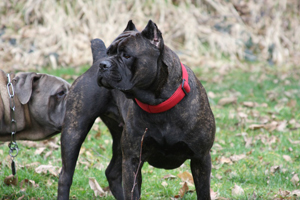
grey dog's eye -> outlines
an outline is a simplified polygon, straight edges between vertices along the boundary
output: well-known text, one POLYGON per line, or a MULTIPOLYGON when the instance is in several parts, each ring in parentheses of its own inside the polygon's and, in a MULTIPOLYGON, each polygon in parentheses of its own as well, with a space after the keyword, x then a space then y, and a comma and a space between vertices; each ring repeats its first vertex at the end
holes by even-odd
POLYGON ((132 56, 126 55, 128 54, 123 54, 123 57, 127 59, 128 59, 132 56))
POLYGON ((57 97, 60 98, 64 96, 65 94, 65 92, 63 91, 61 91, 57 93, 57 97))

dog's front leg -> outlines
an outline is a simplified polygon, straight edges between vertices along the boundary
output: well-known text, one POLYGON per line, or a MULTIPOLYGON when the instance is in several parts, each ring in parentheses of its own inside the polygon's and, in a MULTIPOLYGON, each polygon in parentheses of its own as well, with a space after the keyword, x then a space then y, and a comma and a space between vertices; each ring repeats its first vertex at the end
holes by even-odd
POLYGON ((141 168, 138 169, 138 158, 127 158, 129 159, 123 158, 122 169, 122 177, 123 181, 124 195, 126 200, 138 200, 140 199, 141 187, 142 180, 141 173, 141 168))
POLYGON ((209 200, 211 199, 210 194, 210 184, 211 164, 211 157, 209 152, 208 154, 203 157, 202 159, 196 158, 191 159, 191 169, 195 185, 196 189, 197 197, 198 200, 209 200))
POLYGON ((131 139, 124 142, 124 138, 126 138, 127 137, 123 135, 122 146, 123 159, 122 160, 122 176, 123 184, 124 196, 126 200, 138 200, 140 199, 141 189, 142 180, 141 169, 143 165, 143 163, 141 155, 141 148, 140 140, 136 138, 134 139, 136 140, 131 139))

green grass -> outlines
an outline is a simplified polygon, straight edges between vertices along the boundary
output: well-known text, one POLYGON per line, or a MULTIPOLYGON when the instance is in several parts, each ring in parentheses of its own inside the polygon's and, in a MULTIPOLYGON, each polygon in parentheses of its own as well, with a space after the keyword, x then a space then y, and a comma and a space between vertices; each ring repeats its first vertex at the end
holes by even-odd
MULTIPOLYGON (((299 182, 295 184, 290 181, 295 172, 300 178, 300 151, 299 144, 294 144, 289 141, 300 141, 300 130, 296 125, 288 123, 294 120, 300 124, 299 104, 300 100, 300 92, 299 71, 287 72, 280 72, 268 67, 256 70, 231 70, 221 76, 217 70, 210 70, 194 69, 208 92, 213 92, 216 96, 210 99, 212 109, 215 115, 217 128, 215 144, 211 151, 212 159, 212 168, 211 189, 221 197, 231 199, 250 199, 255 192, 257 199, 274 199, 279 191, 292 191, 300 188, 299 182), (250 129, 250 124, 262 124, 262 118, 270 119, 267 123, 274 121, 278 123, 286 121, 287 125, 284 130, 250 129), (223 106, 217 105, 220 98, 237 95, 237 103, 223 106), (227 163, 222 161, 222 159, 242 154, 246 157, 235 162, 231 161, 227 163), (244 194, 240 196, 232 195, 232 190, 235 184, 243 188, 244 194), (256 102, 260 105, 264 103, 268 107, 260 106, 251 108, 243 106, 244 101, 256 102), (252 138, 252 145, 245 147, 245 138, 252 138), (283 155, 290 155, 291 161, 284 160, 283 155), (270 170, 275 166, 280 166, 276 173, 270 170), (242 113, 246 115, 244 120, 237 113, 242 113), (215 79, 216 75, 222 78, 215 79)), ((35 167, 21 168, 21 166, 35 162, 42 164, 51 164, 55 166, 61 166, 60 155, 60 149, 47 149, 40 155, 33 155, 37 147, 29 147, 20 142, 20 154, 16 157, 18 181, 26 179, 34 180, 38 187, 26 187, 26 191, 21 191, 20 183, 18 187, 6 186, 2 180, 7 176, 11 174, 7 143, 0 145, 0 199, 17 199, 23 195, 25 199, 52 199, 56 199, 58 177, 49 174, 38 174, 34 171, 35 167), (47 158, 43 158, 48 151, 52 151, 52 155, 47 158)), ((83 145, 83 150, 76 169, 70 195, 70 199, 114 199, 111 195, 104 198, 95 197, 88 181, 88 177, 95 177, 102 188, 109 186, 104 173, 111 156, 111 137, 105 126, 100 121, 89 134, 83 145)), ((155 169, 146 163, 142 170, 143 179, 142 192, 142 199, 169 199, 179 194, 181 178, 166 180, 162 178, 168 174, 177 175, 182 172, 189 171, 189 160, 182 167, 172 170, 155 169), (166 182, 168 184, 163 187, 162 182, 166 182)), ((69 68, 56 70, 46 70, 42 72, 61 76, 71 80, 76 76, 83 73, 87 67, 77 70, 69 68)), ((194 191, 185 195, 182 199, 197 199, 194 191)), ((292 199, 295 197, 288 197, 280 196, 284 199, 292 199)), ((56 137, 59 144, 59 136, 56 137)))

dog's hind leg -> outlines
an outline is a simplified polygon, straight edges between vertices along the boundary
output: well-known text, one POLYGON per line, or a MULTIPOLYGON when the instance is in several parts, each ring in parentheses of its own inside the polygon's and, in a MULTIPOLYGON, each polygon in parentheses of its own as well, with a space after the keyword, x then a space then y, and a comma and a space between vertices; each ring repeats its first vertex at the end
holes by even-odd
POLYGON ((69 199, 69 193, 73 177, 76 164, 81 146, 96 118, 106 111, 109 106, 107 102, 111 99, 107 89, 98 87, 96 81, 93 81, 94 74, 98 71, 97 67, 91 67, 88 71, 77 79, 73 84, 67 97, 66 110, 61 136, 61 145, 62 167, 58 184, 58 195, 57 199, 62 200, 69 199))
MULTIPOLYGON (((116 150, 113 150, 113 156, 111 161, 105 172, 105 174, 109 183, 110 190, 116 199, 121 200, 125 199, 124 198, 122 184, 122 158, 121 151, 117 152, 114 151, 116 150)), ((115 144, 115 139, 114 142, 115 144)), ((115 149, 114 147, 112 148, 115 149)))
POLYGON ((69 195, 70 189, 72 182, 75 168, 79 153, 82 144, 86 136, 90 129, 91 125, 86 127, 86 129, 79 129, 74 127, 74 129, 69 127, 62 132, 61 139, 61 147, 62 163, 62 167, 61 172, 59 177, 58 188, 58 195, 57 199, 62 200, 69 199, 69 195))
POLYGON ((210 184, 211 164, 211 157, 209 152, 208 154, 203 157, 202 159, 196 158, 191 159, 191 169, 195 185, 196 189, 197 197, 198 200, 209 200, 211 199, 210 194, 210 184))

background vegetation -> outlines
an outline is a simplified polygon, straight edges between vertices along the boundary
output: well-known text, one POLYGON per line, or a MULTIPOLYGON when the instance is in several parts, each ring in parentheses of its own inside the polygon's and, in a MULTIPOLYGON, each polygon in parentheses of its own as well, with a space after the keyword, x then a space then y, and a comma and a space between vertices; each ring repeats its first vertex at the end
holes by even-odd
MULTIPOLYGON (((208 93, 217 124, 216 140, 211 152, 213 166, 211 184, 213 199, 299 199, 300 193, 299 179, 300 173, 300 117, 299 113, 300 91, 299 51, 300 25, 300 2, 296 0, 175 0, 160 1, 156 0, 103 1, 81 0, 74 1, 68 0, 1 0, 0 5, 0 68, 6 72, 25 71, 36 71, 60 76, 71 82, 91 65, 90 39, 100 38, 108 45, 125 27, 128 20, 132 19, 139 30, 143 29, 150 18, 154 21, 162 32, 166 44, 176 51, 183 62, 192 68, 204 85, 208 93)), ((6 185, 3 180, 11 173, 7 143, 0 144, 0 199, 56 199, 58 172, 61 165, 60 157, 59 136, 50 140, 39 142, 20 142, 21 152, 16 159, 18 174, 18 186, 6 185)), ((107 129, 99 120, 95 124, 82 148, 71 191, 71 199, 97 199, 95 191, 101 187, 105 189, 108 185, 103 173, 111 157, 111 138, 107 129), (93 178, 99 183, 99 187, 91 187, 95 182, 93 178)), ((186 163, 178 169, 169 171, 156 169, 146 164, 143 168, 143 178, 142 199, 168 199, 175 198, 196 199, 193 182, 190 177, 189 162, 186 163)), ((103 191, 104 199, 113 199, 108 192, 103 191)))

